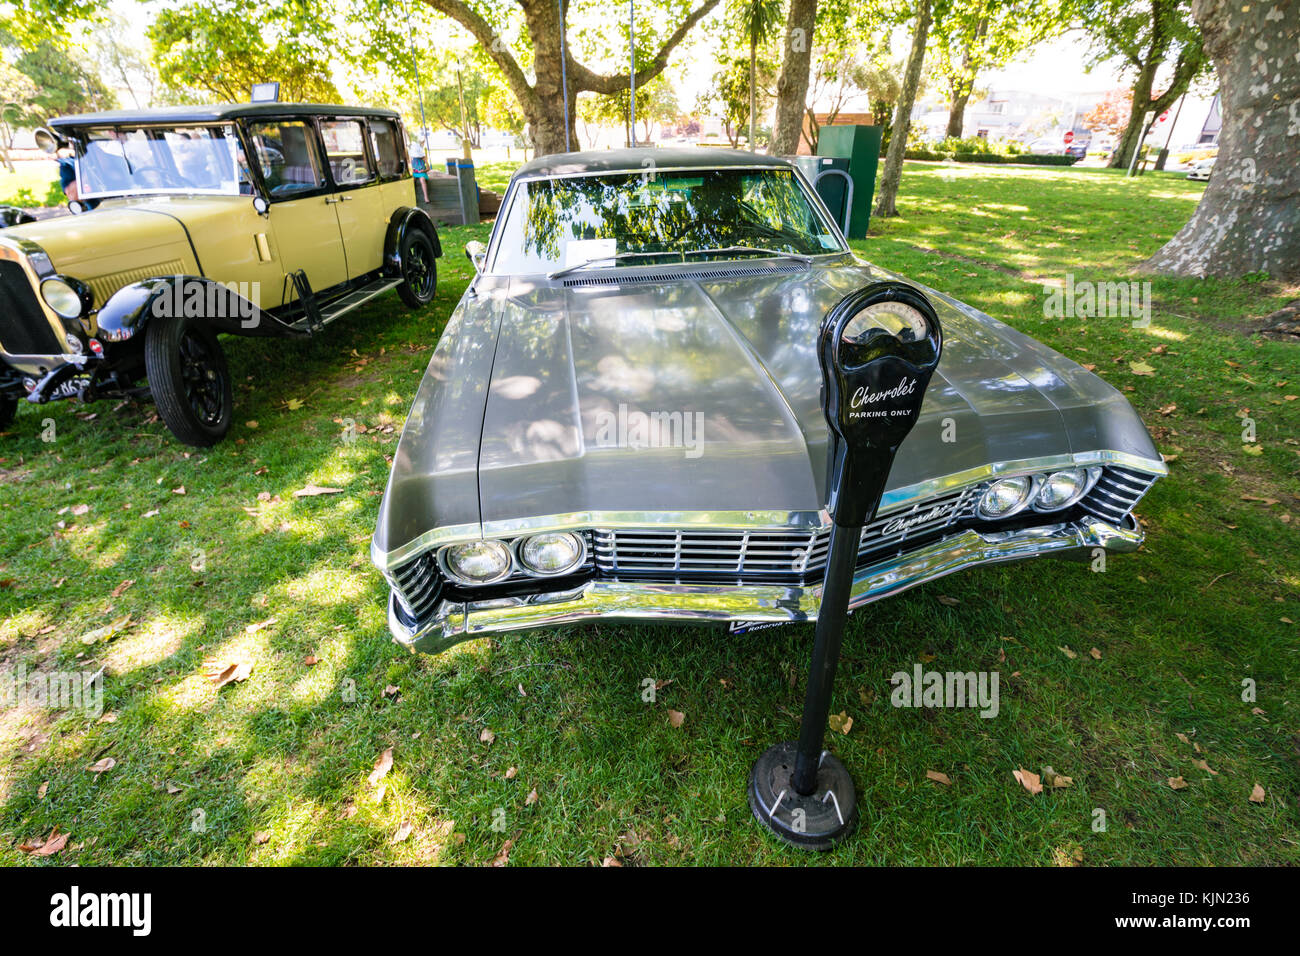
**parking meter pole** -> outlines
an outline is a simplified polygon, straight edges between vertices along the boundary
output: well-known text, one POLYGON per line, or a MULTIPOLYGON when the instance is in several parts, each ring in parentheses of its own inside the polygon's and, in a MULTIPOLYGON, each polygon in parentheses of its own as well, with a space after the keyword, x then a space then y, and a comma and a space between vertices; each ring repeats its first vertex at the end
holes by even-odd
POLYGON ((828 313, 819 334, 818 353, 823 375, 823 398, 831 442, 827 508, 832 524, 799 740, 775 745, 759 756, 750 775, 748 797, 755 818, 785 843, 810 849, 827 850, 848 835, 856 825, 858 813, 854 782, 844 765, 822 746, 864 527, 878 512, 895 454, 917 420, 926 389, 939 360, 943 338, 936 312, 922 293, 902 282, 881 280, 849 294, 828 313))
POLYGON ((818 615, 793 781, 795 791, 803 795, 812 795, 816 788, 818 766, 821 762, 823 734, 829 715, 831 695, 838 662, 862 527, 848 528, 833 524, 821 606, 818 615))

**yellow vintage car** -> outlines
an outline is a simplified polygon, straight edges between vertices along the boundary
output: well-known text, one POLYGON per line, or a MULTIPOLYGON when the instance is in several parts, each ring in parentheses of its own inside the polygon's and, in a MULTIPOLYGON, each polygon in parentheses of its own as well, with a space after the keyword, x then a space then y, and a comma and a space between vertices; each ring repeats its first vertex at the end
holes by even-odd
POLYGON ((0 431, 9 425, 22 399, 37 405, 56 400, 152 395, 163 423, 185 444, 209 447, 222 439, 232 422, 232 383, 218 335, 306 337, 356 307, 394 288, 407 307, 418 308, 433 298, 440 244, 433 221, 416 203, 402 123, 391 110, 302 104, 258 103, 95 113, 59 118, 37 136, 47 150, 74 157, 76 175, 75 214, 0 229, 0 431))

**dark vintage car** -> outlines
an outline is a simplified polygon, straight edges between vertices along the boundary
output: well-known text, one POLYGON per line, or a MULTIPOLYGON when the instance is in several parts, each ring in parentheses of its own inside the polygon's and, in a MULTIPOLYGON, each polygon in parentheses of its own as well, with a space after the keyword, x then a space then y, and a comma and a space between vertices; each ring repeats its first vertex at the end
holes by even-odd
MULTIPOLYGON (((637 150, 544 157, 514 175, 490 241, 467 250, 479 271, 443 333, 405 425, 372 541, 372 559, 390 583, 389 624, 399 643, 433 653, 478 635, 606 618, 730 623, 735 628, 817 617, 830 528, 827 509, 828 435, 816 347, 823 318, 844 296, 891 274, 854 256, 816 195, 793 167, 780 159, 714 151, 637 150)), ((917 423, 899 449, 878 515, 862 532, 851 604, 860 605, 967 567, 1051 555, 1091 558, 1137 549, 1144 537, 1132 509, 1166 468, 1134 410, 1117 390, 1070 360, 1006 325, 932 289, 923 288, 942 321, 945 346, 917 423)), ((879 310, 874 320, 897 335, 920 317, 904 306, 879 310)))
POLYGON ((50 151, 70 148, 75 156, 79 214, 0 229, 0 431, 12 420, 19 403, 153 394, 161 420, 187 445, 210 446, 224 437, 232 421, 233 386, 217 334, 304 337, 394 287, 407 306, 418 307, 433 299, 440 244, 433 222, 416 204, 401 120, 390 110, 299 104, 261 103, 98 113, 59 118, 37 136, 50 151))

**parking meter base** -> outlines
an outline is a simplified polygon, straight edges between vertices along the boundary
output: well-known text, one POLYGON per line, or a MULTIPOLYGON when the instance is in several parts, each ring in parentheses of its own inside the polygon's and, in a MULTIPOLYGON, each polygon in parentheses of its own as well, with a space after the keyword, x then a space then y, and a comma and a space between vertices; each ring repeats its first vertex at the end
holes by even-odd
POLYGON ((856 794, 852 779, 844 765, 830 753, 823 750, 813 793, 806 796, 796 792, 792 781, 798 748, 796 742, 788 741, 772 747, 762 754, 751 771, 748 789, 749 804, 756 819, 782 841, 790 845, 811 850, 827 851, 851 834, 858 821, 856 794))

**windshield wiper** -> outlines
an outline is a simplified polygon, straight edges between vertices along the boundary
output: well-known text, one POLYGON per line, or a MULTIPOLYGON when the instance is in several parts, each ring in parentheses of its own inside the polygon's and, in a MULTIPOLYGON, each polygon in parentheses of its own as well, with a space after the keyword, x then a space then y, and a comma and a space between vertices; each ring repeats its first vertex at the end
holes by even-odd
POLYGON ((594 257, 583 262, 548 273, 548 279, 554 279, 599 263, 610 262, 615 262, 626 259, 671 256, 679 256, 684 258, 684 253, 677 251, 630 251, 622 253, 594 257))
POLYGON ((734 245, 732 246, 686 251, 683 255, 714 255, 743 253, 752 254, 757 254, 773 258, 791 259, 808 266, 812 261, 812 256, 796 253, 779 251, 766 248, 746 245, 734 245))

